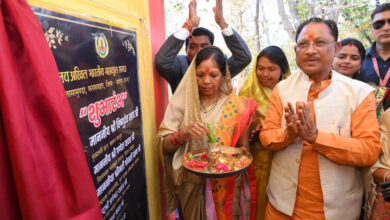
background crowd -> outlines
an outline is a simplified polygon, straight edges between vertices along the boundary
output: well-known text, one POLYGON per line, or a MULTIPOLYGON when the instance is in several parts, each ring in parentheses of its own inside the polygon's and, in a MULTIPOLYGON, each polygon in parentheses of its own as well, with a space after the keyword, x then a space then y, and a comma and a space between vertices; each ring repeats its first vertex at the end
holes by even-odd
POLYGON ((251 54, 246 42, 225 19, 221 0, 217 0, 213 10, 216 24, 220 27, 223 38, 232 55, 228 57, 218 48, 214 46, 214 34, 206 28, 199 26, 200 19, 197 14, 197 1, 191 0, 188 6, 188 18, 178 30, 170 36, 157 53, 155 60, 157 69, 170 85, 173 93, 157 135, 161 159, 164 166, 168 213, 177 209, 182 219, 379 219, 390 217, 390 207, 383 197, 381 183, 390 181, 390 159, 389 155, 390 121, 389 99, 390 77, 390 3, 381 4, 372 12, 370 26, 373 43, 367 50, 358 39, 348 38, 339 40, 339 31, 336 22, 315 17, 307 19, 297 27, 294 47, 297 70, 291 73, 287 57, 281 48, 275 45, 262 49, 254 59, 253 68, 240 91, 233 92, 231 78, 245 69, 252 60, 251 54), (181 165, 181 158, 185 153, 207 146, 209 130, 203 123, 213 124, 219 146, 235 146, 252 153, 254 160, 252 166, 246 171, 234 176, 225 178, 203 178, 185 171, 181 165), (178 55, 184 44, 186 55, 178 55))

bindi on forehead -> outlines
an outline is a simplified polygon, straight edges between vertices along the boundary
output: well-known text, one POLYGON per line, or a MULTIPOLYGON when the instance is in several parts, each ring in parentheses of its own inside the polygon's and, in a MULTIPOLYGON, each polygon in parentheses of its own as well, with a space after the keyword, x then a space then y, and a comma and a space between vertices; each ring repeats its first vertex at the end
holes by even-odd
POLYGON ((309 32, 308 37, 311 41, 314 37, 315 36, 311 33, 310 34, 309 32))
POLYGON ((349 44, 349 46, 353 47, 351 46, 353 46, 352 40, 349 44))
POLYGON ((210 68, 208 67, 205 68, 205 73, 209 73, 210 72, 210 68))

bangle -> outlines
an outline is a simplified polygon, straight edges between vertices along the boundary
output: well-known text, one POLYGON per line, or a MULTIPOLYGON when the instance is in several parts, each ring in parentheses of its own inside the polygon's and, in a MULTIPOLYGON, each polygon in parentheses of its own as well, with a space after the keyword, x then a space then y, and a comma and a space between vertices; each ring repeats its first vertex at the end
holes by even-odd
POLYGON ((186 143, 189 139, 189 137, 185 138, 180 135, 180 128, 179 130, 171 135, 171 141, 174 145, 179 146, 180 146, 186 143))
POLYGON ((390 175, 390 171, 387 171, 384 175, 383 183, 384 182, 388 182, 386 180, 389 175, 390 175))
POLYGON ((192 23, 188 20, 183 24, 183 27, 187 27, 187 29, 189 30, 190 36, 192 33, 193 27, 192 23))

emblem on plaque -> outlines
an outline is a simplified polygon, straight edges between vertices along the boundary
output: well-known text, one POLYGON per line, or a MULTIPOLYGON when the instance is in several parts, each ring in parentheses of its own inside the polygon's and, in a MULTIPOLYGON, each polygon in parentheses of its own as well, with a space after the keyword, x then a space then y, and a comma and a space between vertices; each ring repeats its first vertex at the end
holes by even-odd
POLYGON ((109 48, 107 40, 104 34, 102 33, 100 33, 95 35, 95 45, 96 51, 99 56, 99 57, 104 58, 108 55, 109 51, 109 48))

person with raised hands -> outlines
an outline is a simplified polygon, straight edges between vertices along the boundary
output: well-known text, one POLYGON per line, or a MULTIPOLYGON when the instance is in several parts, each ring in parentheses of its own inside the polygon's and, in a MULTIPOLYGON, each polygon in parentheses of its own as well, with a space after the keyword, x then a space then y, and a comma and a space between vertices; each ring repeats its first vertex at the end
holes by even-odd
MULTIPOLYGON (((197 4, 196 0, 191 0, 189 4, 189 16, 180 29, 170 36, 168 38, 156 54, 155 61, 156 68, 161 76, 168 82, 172 90, 172 93, 174 93, 196 53, 203 48, 214 44, 214 34, 209 30, 203 27, 199 27, 200 19, 197 14, 197 4), (183 45, 185 44, 186 55, 178 55, 183 45)), ((223 7, 222 0, 216 0, 216 5, 213 9, 215 16, 215 21, 221 29, 224 40, 232 55, 227 61, 232 77, 236 76, 239 73, 251 62, 251 54, 246 43, 241 37, 226 21, 223 15, 223 7)))

